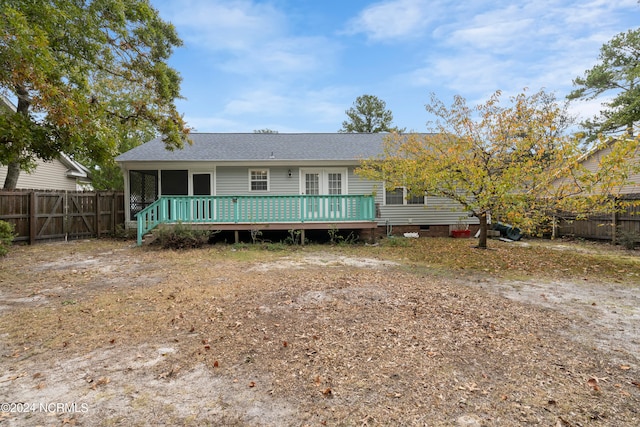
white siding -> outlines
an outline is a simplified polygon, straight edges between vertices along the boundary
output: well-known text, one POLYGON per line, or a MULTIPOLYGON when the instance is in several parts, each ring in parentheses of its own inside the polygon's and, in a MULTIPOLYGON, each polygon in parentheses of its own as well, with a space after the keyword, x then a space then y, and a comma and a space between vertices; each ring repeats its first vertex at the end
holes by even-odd
POLYGON ((280 167, 230 167, 220 166, 216 168, 216 195, 245 195, 274 194, 295 195, 299 194, 298 178, 298 168, 280 167), (269 192, 250 191, 249 176, 249 171, 255 169, 265 169, 269 171, 269 192), (292 177, 287 176, 289 169, 291 169, 292 177))
MULTIPOLYGON (((302 166, 276 166, 272 165, 262 166, 226 166, 200 163, 196 164, 181 163, 175 162, 171 167, 166 163, 152 163, 143 167, 129 165, 130 169, 187 169, 193 172, 206 170, 211 171, 215 170, 215 194, 220 196, 261 194, 276 195, 300 195, 300 169, 317 169, 323 167, 318 165, 302 166), (269 173, 269 192, 250 192, 249 187, 249 173, 250 169, 267 169, 269 173)), ((354 173, 356 166, 348 166, 347 171, 347 194, 369 195, 373 194, 381 216, 378 220, 379 224, 402 225, 410 224, 421 225, 453 225, 459 222, 474 224, 478 222, 476 218, 469 218, 466 212, 456 203, 447 198, 427 197, 426 205, 404 205, 384 206, 384 189, 382 183, 364 179, 354 173)), ((342 170, 347 166, 336 166, 342 170)), ((324 169, 334 169, 331 165, 324 169)), ((127 188, 125 197, 129 197, 127 188)))
POLYGON ((381 223, 388 221, 392 225, 404 225, 408 224, 425 225, 449 225, 456 224, 460 222, 467 224, 478 224, 477 218, 469 217, 467 212, 463 210, 459 204, 447 198, 426 196, 426 205, 380 205, 381 223))
MULTIPOLYGON (((600 163, 605 156, 609 155, 612 150, 612 146, 609 146, 591 156, 584 161, 583 164, 588 171, 594 172, 598 170, 600 163)), ((621 186, 618 190, 619 194, 627 194, 640 193, 640 171, 637 171, 631 174, 627 180, 626 185, 621 186)), ((626 161, 636 165, 640 164, 640 152, 636 152, 634 157, 626 161)))
POLYGON ((270 167, 270 189, 272 194, 295 195, 300 194, 299 183, 299 167, 270 167), (291 177, 288 176, 289 170, 291 171, 291 177))
POLYGON ((382 182, 376 182, 363 179, 354 173, 354 168, 350 168, 349 173, 349 194, 375 194, 375 204, 379 207, 380 216, 379 220, 380 224, 384 224, 388 221, 390 225, 404 225, 408 224, 423 225, 451 225, 460 222, 472 224, 478 224, 477 218, 469 218, 467 212, 463 210, 459 204, 447 198, 426 196, 426 205, 385 205, 384 200, 384 186, 382 182))
MULTIPOLYGON (((57 159, 47 162, 37 159, 37 166, 33 172, 27 173, 21 170, 17 185, 17 189, 57 190, 77 191, 78 189, 75 178, 67 177, 68 168, 57 159)), ((0 166, 0 181, 3 185, 6 177, 7 170, 7 166, 0 166)))
POLYGON ((348 171, 348 194, 362 194, 366 195, 371 194, 375 194, 375 203, 381 203, 382 199, 382 185, 376 182, 364 179, 358 175, 354 173, 355 168, 351 167, 348 171))
POLYGON ((240 195, 247 194, 249 186, 248 169, 247 167, 230 167, 218 166, 216 169, 216 175, 215 179, 216 187, 215 195, 240 195))
MULTIPOLYGON (((591 172, 597 171, 600 167, 600 163, 606 156, 610 154, 612 150, 612 146, 609 146, 593 153, 582 161, 582 165, 591 172)), ((627 183, 618 189, 614 189, 614 193, 627 194, 640 193, 640 170, 631 173, 627 180, 627 183)), ((631 162, 632 165, 636 165, 640 164, 640 151, 636 151, 634 156, 628 159, 627 162, 631 162)), ((565 185, 570 182, 567 178, 555 180, 552 185, 556 186, 565 185)), ((600 191, 596 185, 594 193, 600 191)))

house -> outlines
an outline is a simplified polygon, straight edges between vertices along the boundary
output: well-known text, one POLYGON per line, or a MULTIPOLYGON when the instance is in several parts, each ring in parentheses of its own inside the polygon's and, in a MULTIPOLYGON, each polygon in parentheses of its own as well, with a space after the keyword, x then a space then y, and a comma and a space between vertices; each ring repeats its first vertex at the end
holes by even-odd
MULTIPOLYGON (((91 189, 91 181, 88 169, 67 155, 62 153, 59 157, 50 161, 46 161, 39 159, 36 160, 36 167, 30 172, 21 171, 16 188, 23 189, 82 191, 91 189)), ((16 112, 16 106, 4 96, 0 95, 0 113, 16 112)), ((4 183, 7 172, 7 166, 0 164, 0 183, 4 183)))
POLYGON ((385 134, 325 133, 286 134, 282 133, 192 133, 192 144, 172 151, 166 149, 160 137, 116 157, 124 173, 125 195, 129 208, 126 214, 126 225, 130 228, 138 227, 139 244, 144 234, 161 223, 180 222, 215 230, 233 230, 237 240, 239 230, 304 230, 333 228, 357 230, 364 236, 384 235, 390 233, 417 232, 424 236, 449 235, 451 229, 461 223, 478 224, 459 205, 448 199, 430 196, 407 198, 404 188, 386 190, 383 182, 373 182, 354 173, 361 160, 381 155, 385 134))
MULTIPOLYGON (((633 240, 640 241, 640 139, 610 139, 607 143, 588 152, 579 161, 582 168, 590 173, 612 170, 626 173, 626 179, 617 178, 593 185, 589 192, 578 193, 578 196, 585 195, 601 195, 608 199, 602 201, 604 210, 600 212, 594 212, 585 219, 572 212, 566 212, 562 214, 562 219, 554 230, 554 234, 560 236, 572 236, 590 239, 603 240, 609 240, 615 243, 622 237, 633 240)), ((552 184, 555 189, 561 189, 563 185, 573 191, 571 180, 565 178, 555 180, 552 184)), ((579 176, 581 172, 574 173, 579 176)))
POLYGON ((640 140, 626 139, 610 139, 605 143, 585 153, 578 161, 578 166, 571 166, 571 175, 554 179, 551 183, 550 189, 559 194, 569 194, 581 196, 602 195, 618 198, 640 194, 640 140), (624 177, 619 174, 624 171, 624 177), (612 175, 608 172, 617 172, 612 175), (590 179, 580 179, 586 177, 590 179))
MULTIPOLYGON (((61 154, 58 158, 51 161, 44 161, 38 158, 36 162, 36 168, 30 172, 21 171, 16 188, 21 189, 53 190, 68 191, 83 191, 92 189, 91 181, 88 169, 65 154, 61 154)), ((0 182, 4 183, 7 171, 7 166, 0 165, 0 182)))
POLYGON ((624 182, 620 182, 618 186, 615 186, 609 190, 614 196, 622 196, 636 194, 640 194, 640 147, 637 141, 621 139, 612 139, 604 147, 592 150, 583 157, 581 163, 589 172, 594 172, 605 165, 612 162, 606 158, 611 155, 617 145, 627 141, 629 151, 623 160, 629 168, 629 175, 624 182))

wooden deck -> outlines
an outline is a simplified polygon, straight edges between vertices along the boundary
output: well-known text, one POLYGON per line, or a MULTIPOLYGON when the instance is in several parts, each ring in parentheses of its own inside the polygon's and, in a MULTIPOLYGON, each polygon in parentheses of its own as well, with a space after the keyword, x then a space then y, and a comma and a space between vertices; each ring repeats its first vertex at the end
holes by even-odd
POLYGON ((162 196, 155 202, 137 214, 138 245, 142 244, 143 236, 158 226, 168 224, 187 224, 194 229, 217 230, 230 230, 238 232, 244 230, 275 230, 346 229, 376 229, 374 198, 370 195, 266 195, 264 196, 162 196))

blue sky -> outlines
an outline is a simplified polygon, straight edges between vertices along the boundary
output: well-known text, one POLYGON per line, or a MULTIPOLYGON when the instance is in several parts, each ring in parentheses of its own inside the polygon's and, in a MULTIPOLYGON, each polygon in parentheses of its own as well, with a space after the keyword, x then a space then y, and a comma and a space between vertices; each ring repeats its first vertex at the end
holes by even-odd
MULTIPOLYGON (((461 95, 472 105, 483 102, 496 90, 502 90, 505 97, 519 93, 526 87, 535 92, 542 88, 562 99, 572 88, 572 80, 596 64, 600 47, 618 33, 637 27, 640 20, 640 5, 637 0, 534 0, 512 1, 385 0, 381 1, 346 0, 150 0, 163 18, 175 25, 185 44, 176 50, 169 63, 182 75, 182 94, 186 99, 176 102, 188 123, 196 132, 247 132, 267 128, 283 132, 336 132, 347 117, 345 113, 359 95, 370 94, 384 100, 394 116, 394 124, 409 131, 426 131, 429 118, 424 108, 433 93, 450 106, 453 95, 461 95)), ((598 111, 601 100, 573 103, 571 111, 585 119, 598 111)))

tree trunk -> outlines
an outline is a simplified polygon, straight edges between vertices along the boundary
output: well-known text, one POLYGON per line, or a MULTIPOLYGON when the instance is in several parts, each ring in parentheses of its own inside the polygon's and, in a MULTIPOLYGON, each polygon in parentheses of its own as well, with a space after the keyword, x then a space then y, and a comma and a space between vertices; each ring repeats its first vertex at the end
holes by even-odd
POLYGON ((487 248, 487 236, 488 232, 487 215, 485 211, 479 215, 480 231, 478 243, 478 248, 485 249, 487 248))
POLYGON ((3 188, 9 190, 16 189, 19 176, 21 170, 20 165, 18 162, 13 162, 8 165, 7 169, 7 173, 4 184, 3 188))
MULTIPOLYGON (((23 85, 16 85, 16 94, 18 98, 17 113, 21 114, 28 118, 29 115, 29 110, 31 103, 28 90, 23 85)), ((19 176, 21 171, 21 167, 19 161, 15 161, 7 164, 7 173, 3 188, 6 189, 15 189, 17 186, 19 176)), ((17 152, 16 155, 20 156, 17 152)))

